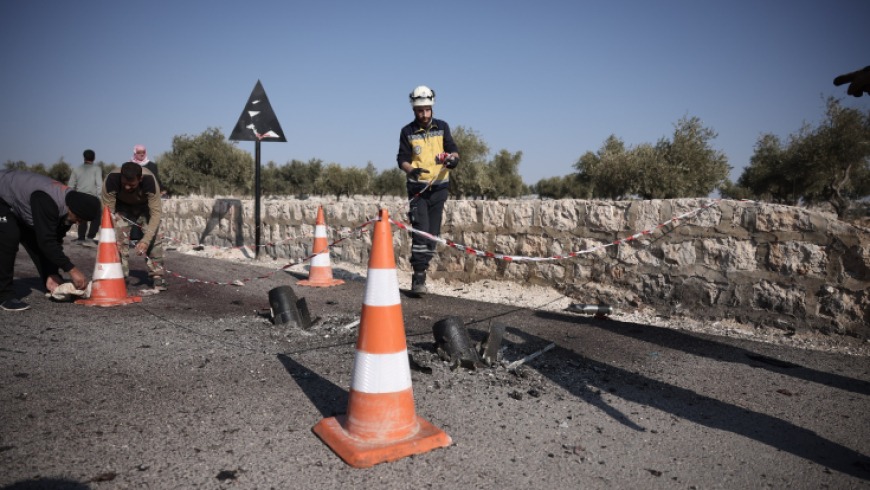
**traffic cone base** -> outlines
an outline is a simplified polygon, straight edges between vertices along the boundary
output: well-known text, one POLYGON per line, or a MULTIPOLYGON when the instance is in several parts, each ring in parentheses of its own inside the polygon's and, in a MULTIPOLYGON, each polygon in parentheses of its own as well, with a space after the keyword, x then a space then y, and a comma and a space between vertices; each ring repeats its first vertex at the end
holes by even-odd
POLYGON ((339 279, 329 278, 315 278, 314 274, 310 274, 308 279, 298 281, 297 284, 301 286, 316 287, 329 287, 344 284, 345 281, 339 279))
POLYGON ((141 302, 141 296, 128 296, 113 224, 110 212, 108 207, 104 207, 101 225, 97 257, 93 277, 90 298, 76 300, 74 303, 89 306, 114 306, 141 302))
POLYGON ((96 298, 92 296, 90 299, 80 299, 75 301, 75 303, 87 306, 100 306, 104 307, 111 306, 115 306, 142 302, 141 296, 127 296, 123 298, 96 298))
POLYGON ((312 257, 309 269, 309 279, 298 281, 297 284, 301 286, 316 287, 329 287, 344 284, 344 281, 333 277, 329 253, 328 241, 325 220, 322 206, 319 206, 315 226, 313 250, 315 255, 312 257))
POLYGON ((394 461, 411 455, 424 453, 434 449, 449 446, 452 442, 451 438, 443 431, 417 415, 416 418, 416 432, 411 436, 404 439, 381 442, 374 442, 356 438, 344 429, 347 424, 347 415, 324 418, 313 429, 314 433, 322 440, 344 461, 349 465, 356 468, 366 468, 382 463, 394 461))

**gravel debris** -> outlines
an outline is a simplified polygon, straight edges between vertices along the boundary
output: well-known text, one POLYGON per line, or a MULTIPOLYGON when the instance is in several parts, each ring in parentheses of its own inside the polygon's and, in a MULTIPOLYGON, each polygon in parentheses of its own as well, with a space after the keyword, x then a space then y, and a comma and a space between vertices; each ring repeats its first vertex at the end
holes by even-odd
MULTIPOLYGON (((610 317, 617 321, 635 323, 684 331, 767 343, 803 349, 865 357, 870 357, 870 339, 865 340, 841 335, 828 335, 816 332, 793 332, 741 323, 731 319, 723 319, 715 321, 703 320, 691 317, 691 312, 683 312, 678 316, 663 317, 652 308, 641 306, 629 311, 616 310, 610 317)), ((426 284, 430 294, 447 296, 544 311, 561 312, 576 301, 552 288, 505 281, 485 280, 472 283, 455 283, 429 277, 426 284)), ((283 268, 289 261, 264 258, 254 261, 248 251, 237 249, 220 249, 212 247, 200 251, 179 249, 179 252, 240 263, 248 263, 263 267, 283 268)), ((357 264, 332 260, 334 278, 365 281, 367 268, 357 264)), ((399 287, 405 289, 410 289, 411 271, 398 270, 399 287)), ((303 263, 286 268, 289 272, 307 273, 307 264, 303 263)))

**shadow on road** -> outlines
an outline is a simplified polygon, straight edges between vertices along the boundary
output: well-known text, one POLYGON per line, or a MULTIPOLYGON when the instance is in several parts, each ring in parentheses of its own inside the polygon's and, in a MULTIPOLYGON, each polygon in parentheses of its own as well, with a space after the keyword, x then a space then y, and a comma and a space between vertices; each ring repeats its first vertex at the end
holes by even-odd
POLYGON ((33 293, 40 295, 45 293, 45 287, 41 280, 38 276, 33 276, 31 277, 15 277, 13 281, 13 288, 15 296, 19 298, 24 298, 33 293))
MULTIPOLYGON (((616 421, 635 431, 648 430, 609 403, 605 397, 617 397, 641 406, 646 406, 698 425, 739 435, 839 472, 870 481, 870 457, 778 417, 755 411, 603 362, 582 355, 557 345, 546 357, 562 366, 581 366, 596 374, 582 380, 577 376, 565 376, 565 369, 555 369, 530 363, 527 367, 538 371, 541 375, 579 399, 599 409, 616 421)), ((584 326, 591 326, 613 334, 627 336, 718 361, 744 364, 862 394, 868 393, 867 382, 818 371, 758 354, 749 350, 664 328, 605 320, 584 320, 584 326)), ((348 392, 285 355, 280 353, 277 358, 324 417, 346 412, 348 392)), ((540 349, 552 341, 509 326, 510 333, 520 339, 515 345, 519 350, 540 349)), ((578 317, 539 311, 533 313, 545 319, 567 323, 578 323, 578 317)), ((478 320, 474 324, 480 324, 488 319, 478 320)), ((474 338, 481 332, 470 332, 474 338)))
POLYGON ((285 369, 324 417, 328 417, 346 413, 348 400, 348 392, 297 362, 285 354, 278 354, 277 357, 285 369))
MULTIPOLYGON (((749 350, 712 340, 705 339, 679 331, 662 327, 622 322, 614 320, 599 320, 590 318, 582 320, 584 326, 597 328, 608 332, 658 345, 665 348, 681 351, 693 355, 732 363, 745 364, 754 368, 764 368, 780 374, 863 395, 870 395, 870 382, 854 379, 836 374, 823 372, 759 354, 749 350)), ((535 315, 545 319, 578 323, 581 317, 553 312, 537 311, 535 315)))
MULTIPOLYGON (((837 471, 866 480, 870 480, 870 457, 827 439, 809 430, 767 414, 756 412, 633 372, 580 355, 573 351, 557 346, 547 356, 574 360, 596 372, 606 373, 605 377, 591 377, 587 384, 605 393, 641 405, 645 405, 691 422, 714 429, 730 432, 762 443, 837 471)), ((669 347, 687 349, 694 354, 717 359, 724 356, 726 362, 752 362, 746 356, 749 351, 715 342, 699 339, 662 328, 656 335, 672 335, 669 347)), ((588 386, 568 381, 552 369, 537 369, 541 374, 579 398, 599 408, 608 406, 605 400, 592 396, 588 386)), ((543 347, 551 341, 518 329, 510 329, 528 345, 543 347)), ((603 327, 604 321, 597 321, 597 327, 615 331, 657 328, 643 325, 625 324, 603 327)), ((602 410, 626 425, 625 416, 611 408, 602 410)), ((844 382, 818 372, 816 376, 834 384, 844 382)), ((555 314, 554 318, 560 321, 577 320, 573 317, 555 314)), ((643 340, 655 340, 642 336, 643 340)))
POLYGON ((1 487, 0 490, 90 490, 92 486, 71 480, 63 479, 46 478, 42 479, 23 480, 1 487))

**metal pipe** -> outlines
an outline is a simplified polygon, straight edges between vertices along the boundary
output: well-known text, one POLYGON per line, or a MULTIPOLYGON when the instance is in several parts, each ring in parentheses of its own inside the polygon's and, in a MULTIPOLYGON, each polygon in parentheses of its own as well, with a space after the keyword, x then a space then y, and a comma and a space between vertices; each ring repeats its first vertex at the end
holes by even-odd
POLYGON ((585 304, 573 303, 566 308, 567 311, 591 315, 606 315, 613 314, 615 310, 612 306, 604 304, 592 305, 594 304, 585 304))

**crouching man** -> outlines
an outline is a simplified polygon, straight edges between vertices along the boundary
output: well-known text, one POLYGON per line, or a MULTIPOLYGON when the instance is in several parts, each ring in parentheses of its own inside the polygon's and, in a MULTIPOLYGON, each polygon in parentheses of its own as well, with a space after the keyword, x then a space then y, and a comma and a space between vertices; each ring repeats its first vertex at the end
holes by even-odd
POLYGON ((160 189, 156 179, 150 171, 133 162, 128 162, 106 176, 102 189, 102 203, 112 212, 121 262, 125 278, 129 276, 129 261, 131 226, 137 226, 143 230, 143 236, 135 245, 135 253, 140 256, 145 256, 149 276, 152 280, 154 289, 164 292, 167 288, 164 265, 164 252, 162 238, 158 233, 162 210, 162 202, 160 198, 160 189))
POLYGON ((28 304, 15 297, 12 285, 15 259, 21 243, 37 268, 41 282, 49 292, 53 292, 63 281, 59 271, 67 272, 76 288, 82 290, 87 286, 87 278, 63 251, 63 239, 72 225, 96 219, 101 213, 100 201, 94 196, 73 190, 65 185, 46 176, 25 171, 13 170, 0 170, 0 311, 22 311, 31 308, 28 304))

